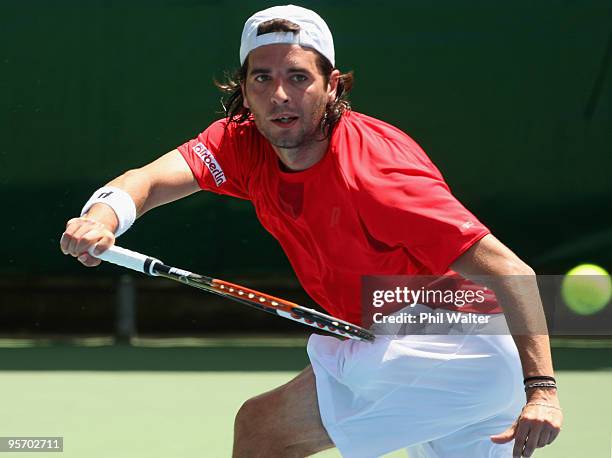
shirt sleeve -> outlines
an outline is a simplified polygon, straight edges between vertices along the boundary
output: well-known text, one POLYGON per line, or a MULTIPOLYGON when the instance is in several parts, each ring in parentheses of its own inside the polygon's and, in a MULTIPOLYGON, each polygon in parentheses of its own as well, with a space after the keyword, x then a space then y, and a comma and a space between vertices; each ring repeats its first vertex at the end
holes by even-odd
POLYGON ((201 189, 249 200, 248 181, 248 151, 242 151, 234 137, 234 127, 227 124, 227 120, 219 120, 212 124, 195 138, 186 142, 177 148, 188 164, 201 189))
POLYGON ((450 266, 455 260, 475 243, 490 232, 480 221, 455 198, 438 170, 415 142, 400 154, 396 152, 361 163, 359 167, 368 167, 360 173, 360 197, 359 208, 360 216, 371 236, 389 246, 402 246, 434 275, 442 275, 448 272, 450 266))

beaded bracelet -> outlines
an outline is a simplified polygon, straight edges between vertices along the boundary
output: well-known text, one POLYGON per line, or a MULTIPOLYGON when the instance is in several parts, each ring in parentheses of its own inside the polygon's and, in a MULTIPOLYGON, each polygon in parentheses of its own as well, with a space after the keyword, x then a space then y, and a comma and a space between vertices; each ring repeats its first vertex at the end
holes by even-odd
POLYGON ((526 391, 532 388, 552 388, 556 389, 557 387, 556 383, 547 381, 545 382, 537 382, 525 385, 525 391, 526 391))

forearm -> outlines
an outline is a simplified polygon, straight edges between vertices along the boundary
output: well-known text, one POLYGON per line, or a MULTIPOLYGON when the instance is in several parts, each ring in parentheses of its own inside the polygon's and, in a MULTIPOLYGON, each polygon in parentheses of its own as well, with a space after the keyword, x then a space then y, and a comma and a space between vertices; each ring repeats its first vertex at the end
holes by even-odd
POLYGON ((525 377, 540 375, 552 375, 553 371, 546 321, 534 271, 492 235, 488 235, 474 245, 453 264, 452 269, 464 276, 488 287, 494 291, 498 301, 503 310, 510 332, 513 336, 519 353, 525 377))
POLYGON ((504 312, 509 329, 517 346, 525 377, 540 375, 553 375, 553 368, 547 326, 535 275, 531 269, 526 266, 518 266, 518 270, 514 270, 512 274, 492 278, 491 285, 504 312))
POLYGON ((541 375, 553 375, 553 367, 550 349, 550 343, 548 335, 513 335, 520 356, 525 377, 529 377, 541 375))
MULTIPOLYGON (((136 217, 140 216, 151 209, 189 195, 198 191, 199 186, 186 162, 177 150, 173 150, 151 163, 143 167, 129 171, 111 181, 106 185, 119 188, 128 193, 134 202, 136 209, 136 217)), ((117 226, 117 219, 112 209, 105 204, 95 204, 88 212, 86 216, 101 222, 114 231, 117 226)))
POLYGON ((129 171, 109 182, 106 186, 120 189, 124 192, 107 192, 97 191, 85 205, 91 205, 83 216, 69 220, 60 240, 60 247, 63 253, 77 257, 82 264, 90 267, 99 265, 100 260, 88 254, 93 247, 98 252, 102 252, 112 246, 117 235, 126 231, 138 216, 153 208, 189 195, 199 190, 199 185, 186 162, 178 150, 173 150, 143 167, 129 171))
POLYGON ((133 169, 116 178, 109 182, 106 186, 112 186, 121 189, 130 195, 135 204, 137 217, 140 216, 153 207, 152 203, 150 201, 152 194, 153 184, 148 174, 141 169, 133 169))
MULTIPOLYGON (((513 275, 505 275, 495 279, 492 286, 502 307, 511 333, 516 345, 522 365, 524 377, 543 376, 554 376, 550 344, 545 318, 535 275, 527 266, 519 266, 520 270, 513 275)), ((526 394, 528 402, 543 401, 553 405, 558 405, 556 389, 544 388, 532 388, 527 390, 526 394)))

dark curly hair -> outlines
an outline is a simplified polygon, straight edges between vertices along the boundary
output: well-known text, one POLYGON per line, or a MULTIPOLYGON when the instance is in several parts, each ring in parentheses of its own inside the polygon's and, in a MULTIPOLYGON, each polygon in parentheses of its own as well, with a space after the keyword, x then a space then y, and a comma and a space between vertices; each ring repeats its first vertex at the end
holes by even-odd
MULTIPOLYGON (((224 113, 229 122, 242 123, 250 117, 251 111, 243 106, 243 95, 241 83, 245 82, 248 71, 248 58, 239 69, 233 72, 225 72, 225 81, 221 82, 214 80, 215 85, 227 96, 222 101, 224 113)), ((335 100, 327 105, 325 114, 323 118, 321 127, 324 134, 328 136, 345 111, 350 110, 351 106, 347 96, 353 85, 353 71, 340 74, 335 100)), ((261 24, 258 29, 258 35, 273 32, 296 32, 300 29, 298 25, 284 19, 274 19, 261 24)), ((324 79, 327 85, 334 67, 328 59, 317 51, 317 66, 324 79)))

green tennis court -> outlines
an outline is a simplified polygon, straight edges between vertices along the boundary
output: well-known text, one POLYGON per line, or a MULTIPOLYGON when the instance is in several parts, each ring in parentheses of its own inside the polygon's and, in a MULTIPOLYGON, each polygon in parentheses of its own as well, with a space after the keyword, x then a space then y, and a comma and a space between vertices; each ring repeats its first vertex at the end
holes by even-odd
MULTIPOLYGON (((179 456, 225 457, 231 454, 233 416, 245 399, 288 381, 307 363, 302 339, 173 339, 137 341, 135 346, 107 345, 105 340, 86 339, 74 344, 56 344, 44 341, 6 340, 0 350, 1 407, 0 428, 3 436, 64 436, 64 454, 39 453, 35 456, 96 457, 156 457, 179 456)), ((573 341, 555 341, 555 355, 561 396, 566 418, 564 430, 553 446, 535 452, 537 457, 610 457, 612 432, 609 419, 612 403, 604 390, 612 384, 612 350, 605 342, 573 341)), ((338 457, 337 451, 328 451, 317 456, 338 457)), ((402 452, 395 452, 392 457, 407 456, 402 452)), ((5 456, 23 456, 9 453, 5 456)))

